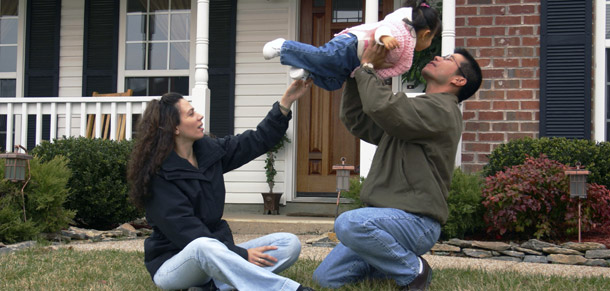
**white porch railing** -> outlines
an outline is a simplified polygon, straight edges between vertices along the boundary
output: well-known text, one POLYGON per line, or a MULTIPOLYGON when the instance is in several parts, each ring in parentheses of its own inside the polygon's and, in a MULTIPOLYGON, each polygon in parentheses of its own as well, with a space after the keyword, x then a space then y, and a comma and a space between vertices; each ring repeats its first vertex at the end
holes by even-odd
MULTIPOLYGON (((4 149, 8 152, 12 151, 14 145, 19 144, 26 146, 28 134, 28 115, 36 115, 36 123, 35 144, 37 145, 42 142, 42 115, 50 115, 50 141, 65 136, 86 136, 87 122, 87 115, 95 115, 95 129, 94 136, 98 138, 102 136, 102 116, 106 114, 110 115, 110 138, 114 140, 117 135, 117 120, 119 115, 124 114, 126 118, 125 125, 125 138, 131 140, 134 126, 132 120, 133 114, 142 114, 146 107, 147 102, 158 97, 143 96, 141 97, 50 97, 28 98, 0 98, 0 115, 6 115, 6 128, 2 129, 6 131, 6 141, 4 149), (79 122, 73 124, 73 117, 79 117, 79 122), (58 129, 63 129, 64 135, 58 136, 58 129), (60 118, 64 119, 60 125, 60 118), (78 134, 71 134, 76 130, 78 134), (13 140, 13 133, 16 140, 13 140)), ((185 96, 186 100, 191 101, 190 96, 185 96)))

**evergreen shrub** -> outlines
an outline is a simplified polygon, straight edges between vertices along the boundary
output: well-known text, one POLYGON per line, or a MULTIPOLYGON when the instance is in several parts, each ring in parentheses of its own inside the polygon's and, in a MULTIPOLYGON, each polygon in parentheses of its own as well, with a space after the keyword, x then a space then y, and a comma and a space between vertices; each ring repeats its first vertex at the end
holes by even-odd
POLYGON ((482 188, 483 180, 479 173, 469 174, 463 172, 460 168, 456 168, 453 173, 449 196, 447 202, 449 210, 449 215, 446 224, 442 226, 441 233, 441 238, 445 239, 456 238, 464 238, 465 235, 474 234, 484 230, 485 226, 483 219, 483 215, 485 210, 481 203, 483 199, 482 196, 482 188))
MULTIPOLYGON (((63 206, 69 191, 67 186, 71 173, 67 166, 68 160, 60 155, 42 164, 39 158, 35 157, 30 161, 30 171, 31 177, 27 183, 22 196, 21 189, 25 182, 12 182, 5 180, 0 181, 0 241, 11 243, 33 239, 41 232, 56 232, 68 226, 74 216, 74 211, 66 210, 63 206)), ((0 160, 0 175, 4 177, 4 160, 0 160)))
POLYGON ((81 227, 105 230, 113 228, 120 224, 143 216, 143 211, 138 209, 129 201, 128 192, 128 184, 126 180, 126 172, 127 164, 133 145, 133 141, 115 141, 99 139, 91 139, 83 137, 71 137, 66 139, 56 140, 52 143, 45 141, 33 149, 33 153, 38 156, 44 161, 52 159, 59 155, 65 156, 69 159, 68 166, 74 174, 69 181, 70 192, 65 207, 76 211, 75 223, 81 227))
POLYGON ((360 208, 365 206, 360 197, 360 193, 362 186, 363 181, 364 182, 365 178, 361 176, 358 177, 350 178, 349 183, 350 183, 349 190, 347 191, 342 191, 341 196, 341 197, 346 198, 350 198, 353 202, 349 205, 350 209, 355 209, 360 208))

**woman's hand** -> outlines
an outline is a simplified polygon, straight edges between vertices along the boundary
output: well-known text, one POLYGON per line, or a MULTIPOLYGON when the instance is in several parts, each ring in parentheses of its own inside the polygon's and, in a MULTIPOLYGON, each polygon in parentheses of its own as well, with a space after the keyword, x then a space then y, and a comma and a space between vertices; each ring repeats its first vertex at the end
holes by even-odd
MULTIPOLYGON (((292 83, 286 91, 279 102, 282 106, 286 108, 290 108, 293 102, 297 100, 306 94, 311 87, 313 80, 310 78, 305 81, 301 80, 297 80, 292 83)), ((282 112, 287 116, 288 112, 282 112)))
POLYGON ((262 246, 260 247, 252 248, 247 250, 248 254, 248 261, 258 266, 264 267, 269 266, 273 266, 278 260, 274 257, 264 253, 265 252, 271 250, 275 250, 278 248, 274 246, 262 246))

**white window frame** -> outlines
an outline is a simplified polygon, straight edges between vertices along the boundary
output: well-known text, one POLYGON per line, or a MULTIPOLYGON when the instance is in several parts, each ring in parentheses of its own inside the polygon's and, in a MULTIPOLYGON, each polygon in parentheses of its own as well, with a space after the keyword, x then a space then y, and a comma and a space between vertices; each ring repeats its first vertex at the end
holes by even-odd
POLYGON ((594 81, 594 139, 599 142, 609 140, 606 134, 608 122, 610 122, 607 118, 607 97, 610 92, 607 92, 608 80, 610 80, 610 76, 607 76, 606 59, 606 49, 610 49, 610 38, 606 40, 606 6, 610 6, 610 0, 604 1, 596 1, 595 12, 595 32, 594 37, 595 41, 594 50, 595 70, 594 81))
POLYGON ((189 93, 194 84, 195 43, 196 32, 197 14, 195 13, 197 5, 197 0, 191 0, 191 9, 189 41, 189 68, 182 70, 125 70, 125 58, 126 40, 127 0, 120 0, 119 39, 118 53, 117 88, 119 92, 125 91, 125 79, 131 77, 189 77, 189 93))
MULTIPOLYGON (((25 40, 26 6, 26 0, 19 0, 18 9, 18 21, 17 44, 17 55, 16 72, 0 72, 0 79, 16 79, 15 86, 16 86, 15 91, 16 98, 23 97, 24 69, 25 57, 24 38, 25 40)), ((2 0, 5 1, 11 1, 9 0, 2 0)))

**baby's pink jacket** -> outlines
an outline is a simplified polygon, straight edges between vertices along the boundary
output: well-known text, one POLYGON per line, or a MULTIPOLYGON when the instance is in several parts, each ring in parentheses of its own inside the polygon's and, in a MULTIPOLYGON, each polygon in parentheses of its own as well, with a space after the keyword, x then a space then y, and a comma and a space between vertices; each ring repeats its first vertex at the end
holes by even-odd
POLYGON ((338 35, 348 33, 352 33, 358 37, 358 57, 361 58, 361 54, 368 45, 371 38, 374 34, 377 43, 382 35, 375 34, 381 27, 381 31, 390 31, 391 35, 398 41, 399 47, 389 51, 385 60, 395 65, 389 68, 376 70, 379 77, 386 79, 392 77, 401 75, 409 70, 412 64, 414 51, 416 42, 416 34, 413 28, 404 22, 402 19, 405 18, 411 19, 412 13, 412 8, 400 8, 388 15, 381 21, 373 23, 368 23, 348 28, 337 34, 338 35))

